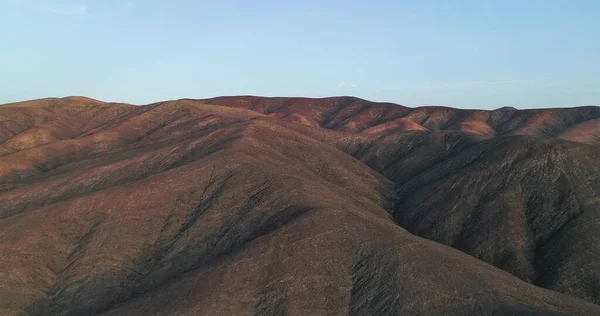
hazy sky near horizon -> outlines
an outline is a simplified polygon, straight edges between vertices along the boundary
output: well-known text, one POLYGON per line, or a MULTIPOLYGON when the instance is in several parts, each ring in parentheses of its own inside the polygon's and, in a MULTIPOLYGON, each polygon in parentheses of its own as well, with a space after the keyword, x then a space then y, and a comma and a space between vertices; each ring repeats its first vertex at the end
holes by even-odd
POLYGON ((0 0, 0 103, 54 96, 82 95, 102 100, 144 104, 167 99, 202 98, 224 95, 301 96, 313 97, 351 95, 376 101, 390 101, 410 106, 433 105, 488 109, 511 105, 520 108, 589 105, 600 105, 600 0, 542 0, 366 1, 306 1, 78 0, 0 0))

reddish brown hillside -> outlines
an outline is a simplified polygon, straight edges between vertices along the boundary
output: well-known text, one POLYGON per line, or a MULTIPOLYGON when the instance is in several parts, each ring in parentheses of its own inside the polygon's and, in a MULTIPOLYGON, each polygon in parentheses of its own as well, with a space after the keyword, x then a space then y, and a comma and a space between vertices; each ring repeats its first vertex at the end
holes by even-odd
POLYGON ((288 121, 313 126, 319 126, 329 129, 370 134, 377 133, 416 130, 443 131, 458 131, 489 136, 518 135, 553 136, 586 143, 597 143, 600 138, 600 107, 589 106, 585 107, 555 109, 517 110, 513 108, 504 108, 493 111, 475 110, 463 110, 444 107, 431 107, 409 108, 397 104, 373 102, 353 97, 335 97, 318 99, 304 98, 273 98, 246 96, 237 96, 198 100, 198 102, 244 108, 252 110, 288 121))
POLYGON ((226 106, 210 105, 192 99, 137 106, 73 97, 0 105, 0 315, 508 315, 600 315, 600 249, 597 242, 600 230, 600 146, 533 136, 552 135, 589 143, 597 141, 597 107, 530 111, 468 111, 445 108, 413 109, 349 98, 309 99, 222 98, 210 102, 232 102, 226 106), (523 133, 531 136, 492 137, 523 133))

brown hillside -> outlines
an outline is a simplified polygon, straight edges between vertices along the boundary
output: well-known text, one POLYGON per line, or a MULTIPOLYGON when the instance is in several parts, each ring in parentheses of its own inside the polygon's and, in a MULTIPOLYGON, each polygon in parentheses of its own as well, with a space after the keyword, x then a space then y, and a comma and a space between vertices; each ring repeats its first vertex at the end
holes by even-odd
POLYGON ((336 130, 371 134, 375 132, 398 132, 410 130, 449 131, 458 131, 489 136, 518 135, 528 135, 556 137, 588 143, 597 143, 600 138, 600 107, 592 106, 556 109, 518 110, 511 108, 504 108, 493 111, 475 110, 463 110, 444 107, 431 107, 409 108, 397 104, 373 102, 351 97, 337 97, 317 99, 303 98, 274 98, 243 96, 239 97, 221 97, 196 101, 202 103, 223 105, 232 107, 245 108, 292 122, 321 127, 336 130))
POLYGON ((600 148, 597 144, 599 107, 587 107, 573 109, 472 111, 443 108, 411 108, 350 98, 309 99, 230 97, 207 100, 182 100, 137 106, 73 97, 31 101, 0 106, 0 299, 0 315, 596 315, 600 314, 600 248, 596 247, 600 229, 600 148))

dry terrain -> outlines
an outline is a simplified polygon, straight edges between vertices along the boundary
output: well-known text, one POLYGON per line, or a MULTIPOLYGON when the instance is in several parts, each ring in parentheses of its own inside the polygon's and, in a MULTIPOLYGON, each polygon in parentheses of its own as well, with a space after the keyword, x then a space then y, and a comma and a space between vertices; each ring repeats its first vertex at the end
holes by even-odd
POLYGON ((524 110, 506 108, 490 111, 432 107, 414 108, 347 97, 317 99, 240 96, 198 100, 185 99, 140 106, 104 102, 82 97, 54 98, 0 105, 0 315, 496 315, 600 315, 600 107, 524 110))

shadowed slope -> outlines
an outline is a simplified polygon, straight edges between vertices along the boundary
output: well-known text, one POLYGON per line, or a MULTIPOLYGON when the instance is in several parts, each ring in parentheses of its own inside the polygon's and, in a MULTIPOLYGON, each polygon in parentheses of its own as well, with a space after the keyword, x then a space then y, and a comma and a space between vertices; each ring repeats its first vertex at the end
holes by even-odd
POLYGON ((543 139, 521 136, 486 140, 478 136, 456 133, 411 132, 375 137, 365 137, 322 132, 316 133, 309 129, 297 129, 332 144, 357 158, 398 185, 399 198, 396 205, 395 217, 399 224, 415 234, 449 245, 499 267, 529 282, 600 303, 600 248, 596 247, 600 222, 600 181, 600 148, 556 139, 543 139))
POLYGON ((400 225, 419 235, 454 247, 501 268, 529 282, 600 303, 600 245, 597 241, 600 218, 600 164, 600 148, 555 140, 538 140, 524 137, 487 141, 467 149, 447 159, 401 185, 400 190, 400 201, 394 214, 400 225))
POLYGON ((448 133, 412 132, 373 137, 317 132, 307 129, 298 129, 335 146, 354 156, 398 185, 399 198, 397 202, 395 216, 400 225, 421 236, 449 245, 499 267, 529 282, 600 303, 600 249, 598 244, 600 205, 600 147, 553 139, 543 139, 521 136, 487 140, 483 137, 453 132, 448 133))

